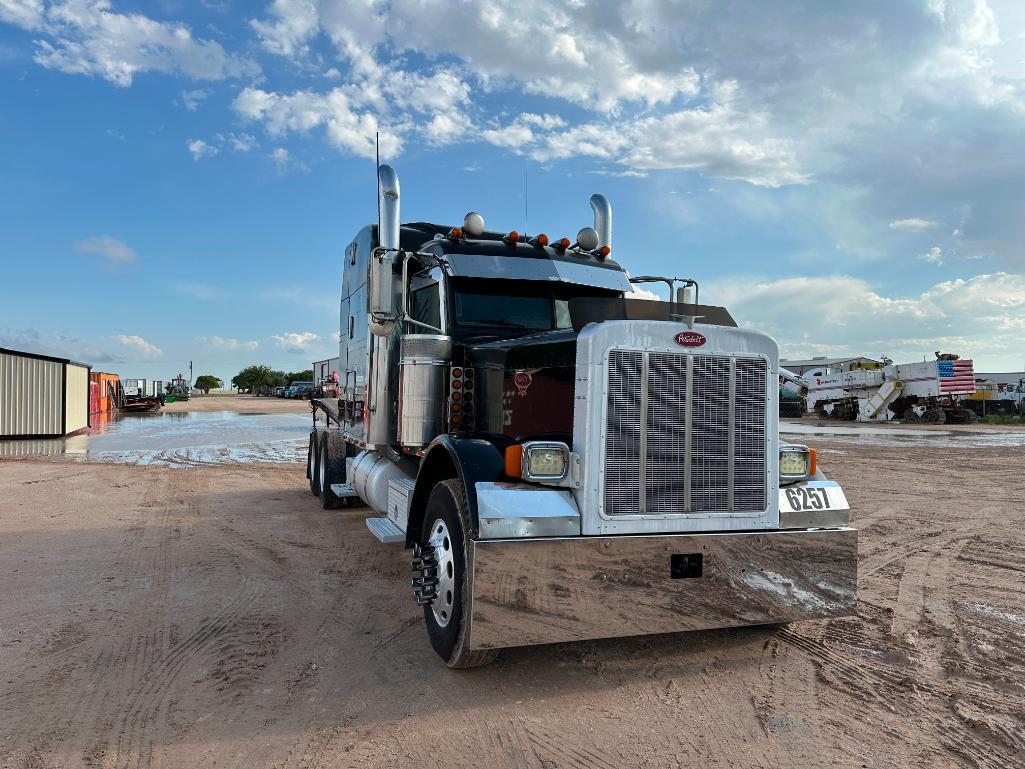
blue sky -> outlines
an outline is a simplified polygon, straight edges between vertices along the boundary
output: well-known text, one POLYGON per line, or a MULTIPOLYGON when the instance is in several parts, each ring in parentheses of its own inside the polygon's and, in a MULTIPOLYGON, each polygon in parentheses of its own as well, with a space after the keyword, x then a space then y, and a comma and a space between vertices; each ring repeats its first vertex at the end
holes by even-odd
POLYGON ((126 375, 169 379, 195 360, 195 371, 227 378, 252 361, 295 371, 334 353, 341 251, 357 229, 374 218, 373 135, 381 131, 383 155, 401 174, 403 219, 457 223, 468 209, 482 211, 490 228, 523 230, 526 174, 530 231, 569 236, 590 222, 589 194, 603 191, 614 204, 614 255, 632 272, 697 277, 707 301, 726 305, 740 321, 775 334, 787 356, 854 353, 914 360, 941 348, 975 358, 979 370, 1021 370, 1025 358, 1025 6, 981 0, 780 4, 769 17, 760 1, 713 4, 688 0, 575 2, 418 0, 404 3, 279 0, 269 3, 0 0, 0 345, 62 353, 126 375))

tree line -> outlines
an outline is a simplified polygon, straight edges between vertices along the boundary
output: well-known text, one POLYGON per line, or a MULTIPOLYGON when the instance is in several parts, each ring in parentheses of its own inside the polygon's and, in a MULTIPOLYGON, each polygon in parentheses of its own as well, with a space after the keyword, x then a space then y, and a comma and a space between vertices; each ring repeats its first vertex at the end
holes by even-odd
POLYGON ((265 365, 254 365, 245 368, 232 378, 231 386, 241 392, 248 392, 257 393, 267 391, 280 386, 288 386, 297 381, 313 381, 313 370, 309 369, 296 372, 286 372, 274 369, 265 365))

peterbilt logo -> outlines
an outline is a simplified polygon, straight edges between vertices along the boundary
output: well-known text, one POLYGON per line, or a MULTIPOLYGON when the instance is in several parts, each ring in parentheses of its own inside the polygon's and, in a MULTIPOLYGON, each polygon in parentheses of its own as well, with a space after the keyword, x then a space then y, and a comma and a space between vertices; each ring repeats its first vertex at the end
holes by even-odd
POLYGON ((687 348, 703 346, 707 341, 705 336, 699 333, 690 331, 678 333, 675 337, 676 343, 687 348))

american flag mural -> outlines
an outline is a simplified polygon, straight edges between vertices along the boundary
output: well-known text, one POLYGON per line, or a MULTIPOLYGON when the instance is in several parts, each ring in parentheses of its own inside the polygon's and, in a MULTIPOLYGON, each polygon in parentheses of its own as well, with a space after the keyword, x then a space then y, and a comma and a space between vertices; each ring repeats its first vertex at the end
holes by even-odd
POLYGON ((939 387, 940 394, 971 394, 975 392, 975 380, 972 360, 958 359, 960 360, 937 360, 939 387))

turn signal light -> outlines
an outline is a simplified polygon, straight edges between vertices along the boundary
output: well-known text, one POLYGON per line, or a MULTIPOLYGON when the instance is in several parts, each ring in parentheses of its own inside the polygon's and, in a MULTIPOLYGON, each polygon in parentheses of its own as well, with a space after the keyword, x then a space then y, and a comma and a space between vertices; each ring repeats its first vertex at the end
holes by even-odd
POLYGON ((523 447, 519 443, 506 448, 504 459, 504 470, 506 475, 513 478, 520 478, 522 475, 522 463, 523 447))
POLYGON ((809 472, 808 470, 809 477, 813 477, 817 470, 817 453, 815 449, 809 447, 809 472))

